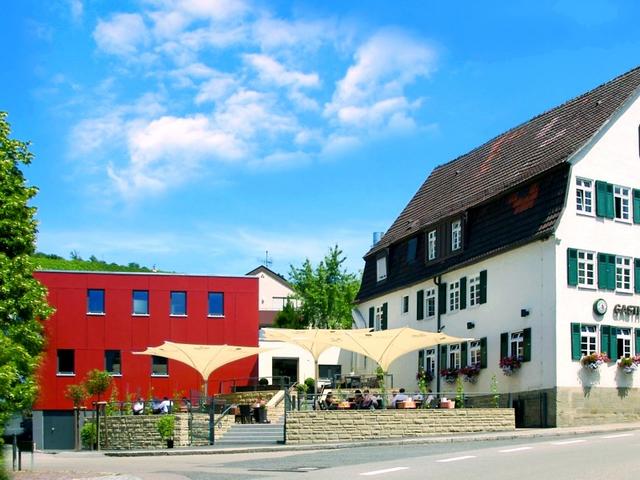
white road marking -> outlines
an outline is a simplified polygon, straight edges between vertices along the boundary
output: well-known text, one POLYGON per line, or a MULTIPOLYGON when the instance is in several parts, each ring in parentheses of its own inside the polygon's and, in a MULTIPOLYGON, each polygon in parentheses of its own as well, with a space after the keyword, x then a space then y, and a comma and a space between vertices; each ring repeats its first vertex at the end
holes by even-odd
POLYGON ((508 453, 522 451, 529 450, 533 448, 534 447, 530 447, 524 446, 525 447, 520 447, 502 450, 498 451, 501 453, 508 453))
POLYGON ((476 456, 473 456, 470 455, 466 456, 454 457, 445 459, 437 460, 438 463, 445 463, 450 462, 463 460, 467 459, 476 458, 476 456))
POLYGON ((393 468, 385 469, 381 470, 366 472, 360 473, 360 475, 365 476, 369 476, 376 475, 393 472, 405 470, 406 470, 410 467, 395 467, 393 468))
POLYGON ((613 434, 600 437, 604 439, 609 439, 626 437, 633 436, 633 433, 624 433, 622 434, 613 434))
POLYGON ((554 445, 568 445, 572 444, 583 443, 587 441, 584 439, 577 439, 575 440, 571 440, 556 442, 551 442, 553 446, 554 445))

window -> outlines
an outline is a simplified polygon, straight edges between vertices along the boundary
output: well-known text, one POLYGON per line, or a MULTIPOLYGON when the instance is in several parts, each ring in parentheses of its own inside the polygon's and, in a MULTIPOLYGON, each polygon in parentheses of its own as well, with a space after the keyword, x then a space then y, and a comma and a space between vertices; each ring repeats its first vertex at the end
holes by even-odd
POLYGON ((387 258, 388 257, 384 256, 377 259, 377 281, 381 281, 386 279, 387 277, 387 258))
POLYGON ((631 258, 627 257, 615 256, 616 265, 615 274, 616 282, 616 286, 615 290, 622 292, 631 292, 631 265, 632 263, 631 258))
POLYGON ((417 238, 413 238, 408 241, 407 248, 407 263, 412 263, 414 262, 416 257, 417 243, 417 238))
POLYGON ((523 332, 515 332, 510 334, 509 351, 510 356, 520 357, 520 358, 524 357, 524 339, 523 332))
POLYGON ((461 368, 461 351, 460 344, 452 344, 448 346, 448 353, 447 357, 448 361, 448 368, 454 368, 458 369, 461 368))
POLYGON ((121 365, 121 354, 120 350, 105 350, 105 370, 112 375, 116 375, 118 376, 122 374, 121 365))
POLYGON ((176 315, 183 316, 187 314, 187 310, 186 297, 187 297, 186 292, 178 291, 172 291, 170 294, 170 315, 176 315))
POLYGON ((594 190, 593 181, 588 179, 576 178, 576 209, 578 213, 594 216, 593 204, 594 190))
POLYGON ((208 292, 208 316, 217 316, 219 317, 224 316, 224 292, 208 292))
POLYGON ((436 352, 435 348, 431 348, 420 351, 419 356, 419 361, 418 368, 422 368, 426 372, 430 372, 434 377, 436 373, 436 352))
POLYGON ((589 354, 597 353, 597 342, 598 338, 597 333, 597 327, 592 325, 581 325, 580 330, 580 350, 581 356, 591 355, 589 354))
POLYGON ((402 297, 401 304, 401 314, 405 315, 408 314, 409 310, 409 297, 410 296, 406 295, 402 297))
POLYGON ((148 303, 149 295, 148 291, 144 290, 133 290, 132 295, 132 313, 135 315, 149 315, 149 305, 148 303))
POLYGON ((375 331, 382 330, 383 319, 384 315, 384 311, 383 306, 377 306, 375 310, 375 322, 374 327, 375 331))
POLYGON ((469 307, 476 306, 480 304, 481 297, 480 292, 481 291, 480 286, 481 282, 480 281, 480 275, 468 278, 468 303, 469 307))
POLYGON ((476 366, 476 365, 480 366, 482 362, 481 361, 481 341, 473 341, 469 343, 469 365, 476 366))
POLYGON ((631 328, 618 328, 616 336, 617 346, 617 352, 618 358, 627 357, 631 357, 631 328))
POLYGON ((451 312, 459 310, 460 306, 460 280, 455 282, 451 282, 448 287, 449 289, 449 311, 451 312))
POLYGON ((152 362, 152 376, 169 376, 168 367, 168 359, 164 357, 152 356, 151 360, 152 362))
POLYGON ((68 349, 58 349, 57 352, 57 375, 74 375, 75 371, 74 350, 68 349))
POLYGON ((105 301, 104 303, 105 294, 104 290, 100 289, 87 289, 87 313, 94 314, 105 314, 105 301))
POLYGON ((435 317, 436 313, 436 288, 425 289, 425 308, 426 318, 435 317))
POLYGON ((433 231, 428 232, 427 241, 427 258, 429 261, 436 259, 436 243, 437 239, 436 230, 431 230, 433 231))
POLYGON ((462 246, 462 234, 461 221, 457 220, 451 223, 451 250, 454 251, 459 250, 462 246))
POLYGON ((595 288, 595 263, 596 257, 594 252, 578 250, 577 255, 578 286, 588 288, 595 288))
POLYGON ((625 187, 614 185, 613 189, 614 205, 614 211, 615 219, 626 222, 630 222, 630 204, 631 200, 630 193, 630 189, 625 187))

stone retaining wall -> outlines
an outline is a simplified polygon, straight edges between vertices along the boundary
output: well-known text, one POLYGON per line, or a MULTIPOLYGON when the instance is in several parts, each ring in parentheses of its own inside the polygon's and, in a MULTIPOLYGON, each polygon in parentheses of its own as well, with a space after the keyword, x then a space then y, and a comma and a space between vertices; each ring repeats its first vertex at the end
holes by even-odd
POLYGON ((558 427, 611 423, 634 422, 640 421, 640 388, 605 388, 596 386, 594 387, 558 387, 555 398, 557 413, 556 422, 558 427))
POLYGON ((515 429, 514 409, 496 409, 472 408, 468 409, 364 410, 298 411, 287 412, 286 429, 286 444, 330 443, 377 439, 385 439, 426 436, 439 434, 508 431, 515 429))

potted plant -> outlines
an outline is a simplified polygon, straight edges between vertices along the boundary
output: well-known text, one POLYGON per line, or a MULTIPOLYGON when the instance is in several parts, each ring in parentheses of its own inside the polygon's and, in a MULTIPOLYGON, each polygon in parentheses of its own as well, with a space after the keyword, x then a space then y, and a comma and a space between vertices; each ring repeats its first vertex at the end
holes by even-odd
POLYGON ((586 368, 594 371, 598 369, 601 365, 610 361, 609 356, 605 353, 591 353, 593 354, 586 355, 582 357, 581 362, 582 366, 586 368))
POLYGON ((514 374, 516 372, 521 368, 522 358, 518 356, 509 356, 501 358, 499 365, 505 375, 509 376, 514 374))
POLYGON ((476 365, 468 365, 460 369, 460 373, 463 377, 463 380, 468 382, 474 384, 476 383, 480 372, 480 367, 477 363, 476 365))
POLYGON ((158 432, 163 440, 165 440, 167 444, 167 448, 173 448, 174 444, 174 438, 173 440, 175 425, 175 415, 162 415, 158 420, 156 426, 158 432))
POLYGON ((97 435, 95 423, 87 421, 85 422, 80 431, 80 436, 82 441, 82 445, 86 448, 91 449, 96 449, 96 443, 97 435))
POLYGON ((623 370, 623 372, 627 374, 631 374, 637 369, 640 362, 640 355, 636 355, 633 357, 622 357, 617 363, 619 368, 623 370))
POLYGON ((456 368, 444 368, 446 369, 441 369, 440 374, 441 377, 443 377, 444 381, 451 384, 455 383, 460 371, 456 368))

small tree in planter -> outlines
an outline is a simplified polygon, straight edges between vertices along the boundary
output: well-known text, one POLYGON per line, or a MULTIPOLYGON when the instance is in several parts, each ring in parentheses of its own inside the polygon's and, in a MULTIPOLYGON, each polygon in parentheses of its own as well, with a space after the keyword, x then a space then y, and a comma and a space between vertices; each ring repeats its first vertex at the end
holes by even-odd
POLYGON ((101 395, 105 393, 109 388, 112 381, 112 377, 108 372, 94 369, 87 373, 84 383, 87 392, 92 396, 96 395, 99 402, 101 399, 101 395))
POLYGON ((633 357, 625 357, 621 358, 618 362, 618 367, 623 370, 624 373, 628 374, 632 374, 637 369, 640 362, 640 355, 637 355, 633 357))
POLYGON ((586 368, 594 371, 599 369, 600 365, 610 362, 609 356, 605 353, 595 353, 587 355, 582 357, 581 362, 582 366, 586 368))
POLYGON ((420 367, 416 375, 416 379, 418 383, 418 388, 425 401, 423 403, 423 408, 426 408, 428 404, 426 401, 427 393, 427 386, 433 379, 433 374, 429 371, 425 370, 424 368, 420 367))
POLYGON ((504 357, 500 360, 499 365, 505 375, 510 376, 517 372, 521 367, 522 357, 516 356, 507 356, 509 357, 504 357))
POLYGON ((173 448, 174 444, 175 416, 173 415, 162 415, 158 420, 156 424, 157 430, 161 437, 167 444, 167 448, 173 448))
POLYGON ((79 423, 79 410, 83 405, 88 395, 84 385, 80 384, 72 384, 67 386, 65 396, 73 402, 74 408, 74 445, 76 450, 79 450, 80 446, 79 423))
POLYGON ((80 434, 83 446, 88 449, 92 449, 95 448, 97 439, 97 432, 95 423, 91 422, 85 422, 81 429, 80 434))

